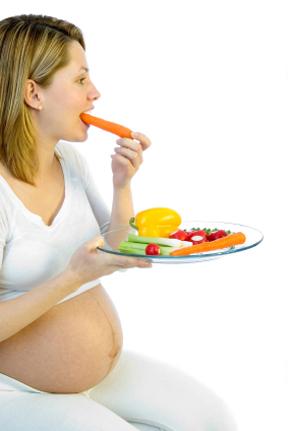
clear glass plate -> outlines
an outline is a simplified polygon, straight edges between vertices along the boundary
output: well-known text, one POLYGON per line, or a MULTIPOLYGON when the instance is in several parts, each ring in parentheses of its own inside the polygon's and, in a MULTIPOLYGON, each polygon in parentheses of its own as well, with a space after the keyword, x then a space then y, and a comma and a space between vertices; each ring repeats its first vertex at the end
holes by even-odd
POLYGON ((219 258, 230 254, 244 251, 252 248, 261 243, 264 237, 261 231, 253 227, 229 222, 205 221, 192 220, 181 224, 180 228, 190 230, 191 228, 202 229, 204 228, 229 230, 232 232, 242 232, 246 235, 246 240, 244 244, 239 245, 232 247, 209 252, 188 255, 186 256, 159 256, 143 255, 128 253, 121 253, 118 249, 110 246, 107 239, 111 234, 120 238, 118 241, 127 240, 128 233, 138 234, 136 230, 129 226, 120 226, 110 231, 106 223, 100 230, 105 242, 104 246, 98 248, 101 251, 117 255, 127 256, 131 256, 144 259, 156 263, 174 264, 185 263, 194 263, 219 258))

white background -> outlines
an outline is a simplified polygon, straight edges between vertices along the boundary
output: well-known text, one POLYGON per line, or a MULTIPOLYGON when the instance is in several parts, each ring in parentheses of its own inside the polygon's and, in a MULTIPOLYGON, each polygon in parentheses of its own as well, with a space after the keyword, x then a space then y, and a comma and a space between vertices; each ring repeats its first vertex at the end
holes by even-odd
MULTIPOLYGON (((223 220, 251 225, 263 231, 266 238, 261 245, 249 251, 210 262, 192 265, 158 265, 146 270, 135 269, 107 277, 104 283, 118 310, 123 326, 125 347, 162 360, 176 366, 205 383, 227 401, 242 431, 287 431, 288 361, 288 332, 286 256, 287 226, 286 160, 283 147, 287 144, 288 78, 288 16, 284 1, 247 0, 159 1, 111 0, 64 3, 49 0, 44 7, 39 1, 27 0, 19 7, 12 3, 1 5, 1 18, 19 13, 42 13, 73 21, 83 30, 87 46, 87 56, 92 78, 103 96, 96 104, 95 115, 121 123, 150 137, 154 144, 145 155, 145 161, 133 183, 135 212, 158 205, 172 207, 179 212, 184 220, 223 220)), ((109 206, 112 195, 110 157, 115 139, 112 134, 90 129, 88 142, 75 145, 86 157, 109 206)))

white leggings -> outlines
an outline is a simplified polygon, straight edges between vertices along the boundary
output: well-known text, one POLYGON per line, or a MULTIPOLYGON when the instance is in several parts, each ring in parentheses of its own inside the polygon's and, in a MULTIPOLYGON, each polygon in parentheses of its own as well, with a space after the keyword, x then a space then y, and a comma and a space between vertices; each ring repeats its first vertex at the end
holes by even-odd
POLYGON ((97 385, 85 392, 72 394, 58 394, 39 391, 5 375, 0 374, 0 383, 7 385, 7 389, 2 388, 0 392, 0 430, 11 431, 49 431, 53 430, 62 431, 154 431, 158 430, 173 431, 236 431, 236 426, 224 403, 208 389, 189 376, 166 364, 147 357, 130 352, 124 351, 115 367, 105 379, 97 385))

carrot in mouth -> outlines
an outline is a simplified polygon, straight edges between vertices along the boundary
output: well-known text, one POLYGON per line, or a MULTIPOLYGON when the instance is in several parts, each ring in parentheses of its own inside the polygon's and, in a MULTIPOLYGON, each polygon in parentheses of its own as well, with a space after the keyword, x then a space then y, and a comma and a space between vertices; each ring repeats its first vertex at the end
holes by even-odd
POLYGON ((91 115, 86 113, 81 113, 80 116, 81 120, 88 124, 92 125, 112 133, 117 135, 122 138, 128 138, 133 139, 132 136, 132 132, 130 129, 116 123, 108 121, 105 120, 91 115))
POLYGON ((245 243, 246 238, 243 232, 237 232, 239 233, 234 233, 213 241, 209 242, 204 242, 200 244, 196 244, 192 246, 180 248, 170 253, 171 256, 183 256, 192 254, 196 253, 207 252, 220 249, 226 248, 245 243))

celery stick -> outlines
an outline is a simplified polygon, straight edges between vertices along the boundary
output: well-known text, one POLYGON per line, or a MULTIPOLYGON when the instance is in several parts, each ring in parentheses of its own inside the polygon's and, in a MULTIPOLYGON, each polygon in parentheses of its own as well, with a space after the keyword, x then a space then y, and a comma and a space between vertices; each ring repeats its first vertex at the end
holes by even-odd
POLYGON ((145 247, 135 247, 135 244, 131 243, 125 242, 121 242, 118 249, 119 249, 120 252, 125 253, 129 253, 142 255, 146 255, 145 251, 145 247))
POLYGON ((139 250, 145 251, 147 244, 135 243, 127 241, 122 241, 119 246, 119 249, 124 250, 124 249, 129 251, 130 249, 131 251, 131 252, 139 250))
POLYGON ((165 246, 175 247, 179 248, 180 247, 187 246, 191 246, 191 242, 178 240, 178 239, 169 238, 155 237, 147 237, 135 235, 130 233, 128 236, 128 241, 139 243, 143 243, 147 244, 152 243, 165 246))
POLYGON ((119 251, 123 253, 129 253, 133 254, 146 255, 145 250, 146 245, 141 247, 135 247, 135 244, 127 242, 121 242, 119 246, 119 251))
MULTIPOLYGON (((119 251, 120 251, 124 253, 131 253, 135 254, 146 255, 145 250, 148 244, 149 243, 141 243, 126 241, 122 241, 119 246, 119 251)), ((175 247, 163 246, 159 245, 160 249, 160 254, 163 255, 168 255, 173 251, 179 247, 175 247)))

